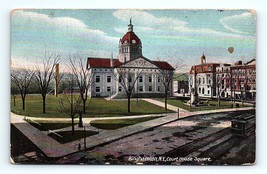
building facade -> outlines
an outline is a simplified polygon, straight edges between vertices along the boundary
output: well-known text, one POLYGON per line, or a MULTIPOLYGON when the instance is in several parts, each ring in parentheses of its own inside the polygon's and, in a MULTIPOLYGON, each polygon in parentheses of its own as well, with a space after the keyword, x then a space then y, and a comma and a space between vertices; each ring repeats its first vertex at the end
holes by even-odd
POLYGON ((192 66, 189 73, 189 91, 193 91, 192 90, 193 87, 197 92, 199 97, 209 97, 211 98, 216 96, 216 89, 217 84, 216 75, 216 68, 222 65, 225 66, 230 66, 229 64, 211 63, 207 63, 206 60, 206 56, 203 54, 201 58, 201 64, 192 66))
POLYGON ((253 59, 252 60, 246 63, 242 64, 242 62, 240 61, 235 64, 236 65, 230 67, 231 81, 230 90, 233 97, 237 99, 252 100, 256 101, 256 61, 257 60, 253 59))
POLYGON ((163 96, 165 93, 166 85, 168 82, 168 95, 172 95, 172 77, 174 69, 168 62, 162 61, 153 61, 147 58, 142 55, 142 42, 138 37, 133 31, 133 26, 131 20, 128 26, 128 32, 120 39, 119 44, 119 52, 118 59, 114 59, 112 55, 111 58, 95 58, 89 57, 87 61, 87 68, 91 73, 93 80, 90 91, 90 95, 93 97, 105 97, 109 96, 113 98, 121 98, 125 97, 126 93, 130 91, 133 97, 150 97, 163 96))
POLYGON ((225 63, 224 64, 220 63, 206 63, 206 58, 204 54, 201 58, 201 64, 192 66, 190 70, 189 81, 189 91, 192 91, 192 89, 196 89, 196 91, 199 97, 207 97, 209 98, 216 97, 232 99, 236 99, 255 100, 256 94, 256 60, 254 59, 242 65, 242 61, 239 61, 232 65, 225 63))

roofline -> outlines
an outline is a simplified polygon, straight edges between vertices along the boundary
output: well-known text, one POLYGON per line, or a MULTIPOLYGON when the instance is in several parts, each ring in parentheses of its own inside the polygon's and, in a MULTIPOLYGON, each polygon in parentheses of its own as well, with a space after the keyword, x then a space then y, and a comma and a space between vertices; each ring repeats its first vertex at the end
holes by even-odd
MULTIPOLYGON (((142 55, 143 56, 138 57, 141 58, 142 58, 151 63, 160 69, 163 69, 161 68, 157 65, 154 63, 155 62, 147 58, 142 55)), ((119 68, 121 65, 126 64, 137 59, 139 58, 137 58, 133 60, 129 60, 125 62, 120 65, 116 66, 113 67, 115 68, 119 68)), ((173 69, 166 69, 168 70, 172 70, 172 71, 176 70, 172 67, 173 66, 168 63, 169 62, 163 61, 157 61, 160 62, 165 62, 169 64, 172 68, 173 69)))

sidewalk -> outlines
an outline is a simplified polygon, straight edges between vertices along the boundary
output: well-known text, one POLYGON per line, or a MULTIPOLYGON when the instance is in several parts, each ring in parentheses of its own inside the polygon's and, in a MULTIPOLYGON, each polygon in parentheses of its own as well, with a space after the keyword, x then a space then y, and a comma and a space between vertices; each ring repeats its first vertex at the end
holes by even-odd
MULTIPOLYGON (((164 103, 160 101, 148 98, 143 98, 141 99, 145 101, 161 107, 165 107, 165 103, 164 103)), ((190 112, 186 110, 172 105, 168 104, 167 103, 167 107, 169 110, 173 110, 171 111, 177 112, 178 108, 179 108, 179 112, 181 113, 188 112, 190 112)))
POLYGON ((24 118, 24 116, 20 116, 13 113, 11 113, 11 123, 18 129, 46 155, 48 157, 53 158, 65 156, 66 154, 70 154, 75 152, 76 151, 72 148, 63 144, 58 143, 57 141, 52 138, 48 136, 44 133, 38 129, 34 127, 27 122, 23 120, 24 118))
MULTIPOLYGON (((62 157, 67 155, 78 151, 78 144, 80 143, 83 148, 83 143, 84 139, 83 138, 79 140, 73 141, 65 144, 61 144, 56 141, 23 120, 23 116, 21 116, 11 113, 11 122, 39 148, 44 153, 49 157, 62 157), (25 124, 19 124, 23 122, 25 124)), ((140 123, 130 126, 114 130, 104 130, 100 132, 96 135, 88 137, 86 137, 86 147, 87 149, 102 145, 140 132, 172 122, 178 119, 178 113, 171 113, 167 115, 167 116, 152 120, 140 123)), ((190 116, 202 114, 206 114, 236 111, 249 110, 253 108, 238 108, 224 109, 204 111, 190 112, 181 112, 179 115, 179 119, 184 118, 190 116)))

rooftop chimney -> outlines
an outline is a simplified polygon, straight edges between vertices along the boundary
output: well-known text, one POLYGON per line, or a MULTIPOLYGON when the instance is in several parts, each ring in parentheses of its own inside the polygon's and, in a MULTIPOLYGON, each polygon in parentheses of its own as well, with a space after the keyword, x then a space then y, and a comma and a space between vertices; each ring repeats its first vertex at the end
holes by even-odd
POLYGON ((110 66, 110 67, 114 67, 114 66, 113 53, 111 53, 110 66))

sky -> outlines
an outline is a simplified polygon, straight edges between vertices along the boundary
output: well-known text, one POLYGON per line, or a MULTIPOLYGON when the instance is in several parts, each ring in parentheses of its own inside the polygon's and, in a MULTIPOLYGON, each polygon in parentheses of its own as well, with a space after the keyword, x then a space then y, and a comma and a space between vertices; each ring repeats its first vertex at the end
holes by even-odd
POLYGON ((127 31, 129 20, 131 17, 135 33, 141 39, 143 48, 143 55, 152 60, 165 60, 173 63, 183 61, 179 72, 188 72, 190 66, 200 63, 200 58, 204 52, 206 56, 207 62, 232 63, 239 60, 248 61, 256 57, 256 15, 253 11, 247 10, 136 10, 124 10, 120 9, 100 10, 50 10, 46 9, 38 10, 31 10, 14 10, 11 15, 11 57, 12 67, 20 67, 26 64, 31 67, 34 64, 41 62, 46 52, 51 54, 56 53, 61 53, 63 60, 69 55, 78 54, 85 58, 92 57, 110 58, 112 52, 115 58, 118 56, 118 48, 119 40, 127 31), (231 54, 228 50, 232 46, 234 50, 231 54))

